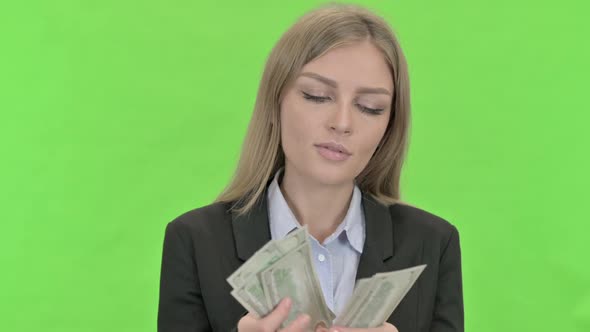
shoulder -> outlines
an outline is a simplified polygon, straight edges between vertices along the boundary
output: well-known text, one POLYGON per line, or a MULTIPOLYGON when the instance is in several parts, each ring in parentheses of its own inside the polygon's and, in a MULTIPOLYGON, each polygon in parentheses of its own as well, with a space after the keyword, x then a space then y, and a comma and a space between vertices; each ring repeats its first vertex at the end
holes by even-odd
POLYGON ((203 236, 211 235, 220 231, 231 229, 231 219, 230 204, 223 202, 217 202, 189 210, 178 215, 169 222, 166 227, 166 231, 168 232, 172 231, 182 235, 194 237, 198 235, 203 236))

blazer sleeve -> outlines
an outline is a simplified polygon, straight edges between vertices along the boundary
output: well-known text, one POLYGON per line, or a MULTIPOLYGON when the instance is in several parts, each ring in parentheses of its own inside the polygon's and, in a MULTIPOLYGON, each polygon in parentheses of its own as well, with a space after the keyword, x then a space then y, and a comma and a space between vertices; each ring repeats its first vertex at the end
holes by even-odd
POLYGON ((173 221, 166 225, 161 266, 159 298, 157 325, 157 332, 203 332, 212 330, 209 322, 204 304, 198 276, 197 266, 193 251, 192 240, 189 232, 182 230, 183 224, 173 221))
POLYGON ((452 226, 451 234, 442 253, 440 261, 438 281, 433 318, 430 332, 464 332, 464 310, 462 286, 462 279, 461 256, 459 233, 455 226, 452 226))

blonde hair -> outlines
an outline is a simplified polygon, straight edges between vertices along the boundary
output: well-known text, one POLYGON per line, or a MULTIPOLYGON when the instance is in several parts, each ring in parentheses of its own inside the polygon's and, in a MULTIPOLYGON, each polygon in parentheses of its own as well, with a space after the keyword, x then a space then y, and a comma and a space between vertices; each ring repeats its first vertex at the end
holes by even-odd
POLYGON ((391 114, 387 128, 381 141, 370 161, 356 179, 356 183, 362 191, 371 195, 380 203, 388 205, 397 203, 406 204, 400 200, 400 177, 407 150, 410 120, 410 99, 408 71, 406 61, 395 35, 385 20, 367 9, 356 5, 331 2, 323 5, 303 15, 279 40, 268 57, 259 88, 252 117, 248 127, 237 168, 231 181, 214 202, 235 202, 230 209, 241 215, 249 211, 261 197, 276 171, 284 165, 285 157, 280 144, 281 133, 279 123, 280 104, 286 89, 295 79, 304 65, 338 46, 369 40, 382 51, 384 57, 388 63, 394 82, 394 89, 391 114))

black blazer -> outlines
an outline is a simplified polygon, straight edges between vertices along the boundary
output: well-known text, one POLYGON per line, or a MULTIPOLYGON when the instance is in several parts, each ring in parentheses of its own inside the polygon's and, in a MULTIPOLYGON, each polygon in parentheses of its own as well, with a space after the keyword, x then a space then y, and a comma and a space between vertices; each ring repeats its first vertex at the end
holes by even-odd
MULTIPOLYGON (((238 321, 247 311, 230 295, 231 287, 225 279, 271 238, 267 210, 266 191, 249 214, 240 217, 228 212, 231 203, 215 203, 186 212, 167 224, 163 244, 157 325, 159 332, 235 331, 238 321)), ((401 269, 423 264, 427 266, 413 286, 400 303, 388 320, 402 332, 423 332, 464 331, 461 261, 459 234, 455 226, 441 218, 418 208, 397 204, 386 206, 379 203, 364 192, 362 201, 366 224, 366 239, 357 272, 357 279, 371 276, 376 273, 401 269)))

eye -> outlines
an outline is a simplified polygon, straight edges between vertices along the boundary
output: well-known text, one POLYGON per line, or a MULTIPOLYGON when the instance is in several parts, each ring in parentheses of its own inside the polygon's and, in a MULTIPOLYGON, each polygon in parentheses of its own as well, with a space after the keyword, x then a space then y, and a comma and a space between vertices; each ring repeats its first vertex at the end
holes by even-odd
MULTIPOLYGON (((326 101, 332 99, 329 97, 323 97, 311 95, 305 92, 301 91, 303 95, 303 97, 307 100, 309 100, 315 103, 323 103, 326 101)), ((377 109, 369 108, 359 104, 355 104, 361 109, 362 112, 367 113, 372 115, 376 115, 380 114, 385 110, 383 109, 377 109)))
POLYGON ((302 91, 303 97, 306 99, 316 103, 322 103, 325 101, 331 99, 328 97, 321 97, 308 94, 302 91))
POLYGON ((359 104, 357 104, 362 111, 366 113, 373 114, 380 114, 382 113, 384 109, 375 109, 366 107, 359 104))

